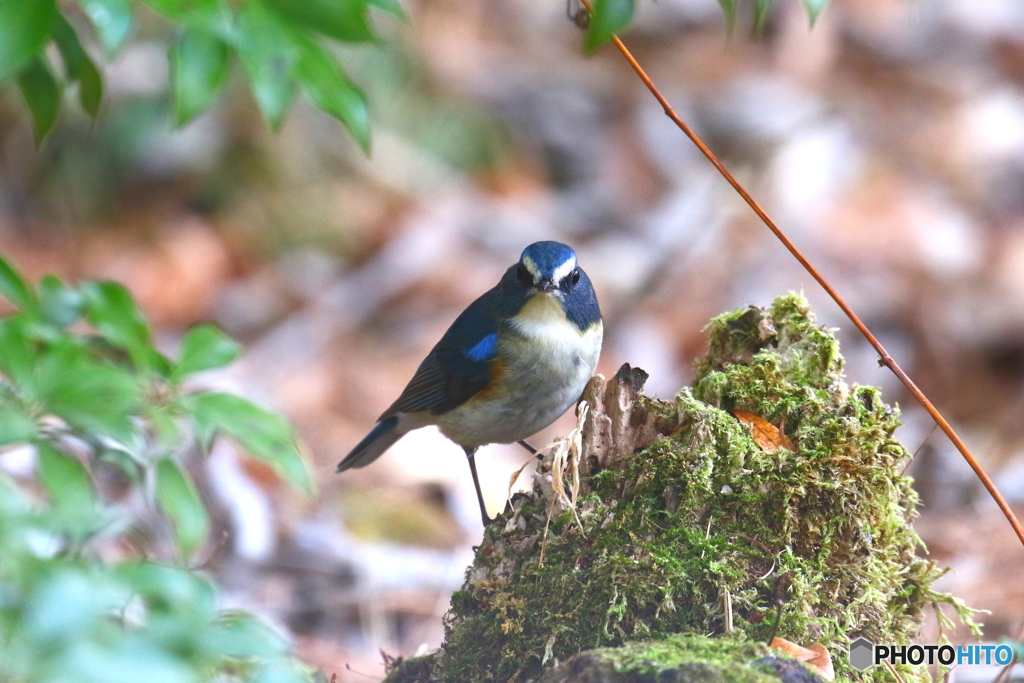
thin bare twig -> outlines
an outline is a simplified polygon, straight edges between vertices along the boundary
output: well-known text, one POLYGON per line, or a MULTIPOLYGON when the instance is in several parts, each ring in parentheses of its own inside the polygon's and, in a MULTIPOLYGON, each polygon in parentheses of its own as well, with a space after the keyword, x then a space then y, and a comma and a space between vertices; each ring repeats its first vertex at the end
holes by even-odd
MULTIPOLYGON (((879 341, 837 292, 807 259, 758 203, 725 167, 703 141, 677 113, 618 36, 613 36, 611 40, 648 89, 663 108, 664 112, 697 147, 789 251, 835 302, 878 353, 880 366, 888 367, 928 413, 961 453, 997 504, 1013 528, 1020 541, 1024 545, 1024 529, 990 478, 952 427, 924 394, 888 353, 879 341)), ((591 0, 581 0, 592 14, 593 10, 591 0)))
POLYGON ((900 675, 893 665, 887 660, 883 660, 884 663, 889 670, 896 679, 898 683, 904 683, 904 679, 900 675))
POLYGON ((727 635, 732 633, 733 629, 733 617, 731 593, 728 588, 723 588, 722 593, 724 617, 724 631, 727 635))

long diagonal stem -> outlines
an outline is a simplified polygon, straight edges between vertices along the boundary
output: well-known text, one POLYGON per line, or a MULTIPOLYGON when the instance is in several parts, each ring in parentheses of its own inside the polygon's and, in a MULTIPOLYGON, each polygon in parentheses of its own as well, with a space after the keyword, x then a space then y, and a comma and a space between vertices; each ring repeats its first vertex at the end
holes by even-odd
MULTIPOLYGON (((764 210, 725 167, 701 139, 677 113, 621 40, 613 35, 613 43, 662 107, 665 113, 697 147, 797 260, 829 295, 878 353, 880 366, 888 367, 929 414, 961 453, 997 504, 1013 528, 1020 541, 1024 544, 1024 529, 990 478, 952 427, 924 394, 888 353, 879 341, 849 306, 764 210)), ((590 12, 594 11, 590 0, 581 0, 590 12)))

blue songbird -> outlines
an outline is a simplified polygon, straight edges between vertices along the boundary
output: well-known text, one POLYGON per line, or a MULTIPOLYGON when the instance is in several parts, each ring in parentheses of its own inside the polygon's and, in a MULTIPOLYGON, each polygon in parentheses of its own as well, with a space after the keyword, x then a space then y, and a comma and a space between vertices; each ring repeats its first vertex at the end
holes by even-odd
POLYGON ((550 425, 579 399, 598 362, 603 336, 603 323, 595 293, 587 274, 578 266, 575 252, 568 246, 551 240, 533 243, 524 250, 518 263, 510 267, 497 285, 470 304, 428 354, 398 399, 381 415, 375 428, 338 464, 337 472, 369 465, 409 431, 433 424, 448 438, 465 449, 485 526, 491 522, 486 512, 475 465, 475 453, 480 446, 492 443, 525 443, 524 439, 550 425))

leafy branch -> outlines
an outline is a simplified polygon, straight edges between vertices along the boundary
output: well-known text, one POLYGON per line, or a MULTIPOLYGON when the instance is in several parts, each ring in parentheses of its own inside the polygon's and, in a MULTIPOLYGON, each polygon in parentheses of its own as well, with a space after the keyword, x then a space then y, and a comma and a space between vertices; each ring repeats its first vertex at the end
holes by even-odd
POLYGON ((369 8, 373 6, 400 17, 403 13, 396 0, 250 0, 82 0, 70 5, 58 4, 56 0, 3 0, 0 4, 0 89, 16 82, 32 114, 36 141, 42 140, 56 122, 66 86, 77 84, 81 107, 94 119, 99 113, 103 95, 103 80, 98 67, 82 43, 98 42, 108 57, 119 53, 132 32, 141 5, 163 17, 174 27, 175 35, 170 51, 170 88, 175 125, 186 124, 215 103, 236 60, 240 63, 260 112, 272 128, 279 129, 299 93, 313 105, 341 121, 363 149, 369 150, 370 124, 366 99, 361 89, 349 79, 329 48, 342 43, 371 43, 378 40, 370 23, 369 8), (55 44, 62 69, 59 73, 46 49, 55 44), (83 37, 89 23, 92 35, 83 37))
POLYGON ((228 365, 238 355, 239 347, 213 326, 200 325, 187 332, 176 357, 167 357, 154 346, 150 328, 123 285, 98 280, 72 287, 49 275, 33 288, 0 257, 0 294, 14 310, 0 317, 0 450, 29 446, 34 454, 34 477, 22 483, 0 472, 0 680, 21 682, 64 679, 99 683, 110 680, 205 680, 215 674, 241 680, 310 681, 310 672, 290 656, 287 642, 250 614, 216 610, 213 584, 183 567, 158 566, 120 550, 127 558, 112 564, 101 560, 97 549, 119 545, 128 529, 145 521, 109 499, 97 484, 101 470, 113 468, 167 523, 181 563, 187 565, 207 541, 210 520, 185 461, 219 434, 235 440, 248 454, 271 465, 285 481, 311 494, 313 485, 288 422, 281 416, 236 395, 191 388, 194 374, 228 365))
MULTIPOLYGON (((347 75, 330 49, 341 44, 370 44, 379 41, 370 21, 371 7, 402 18, 403 12, 398 0, 185 0, 81 0, 65 4, 52 0, 0 0, 0 92, 15 83, 29 107, 37 143, 43 139, 57 122, 66 88, 76 84, 80 105, 94 119, 100 114, 104 91, 103 75, 86 46, 97 44, 108 59, 121 51, 132 33, 142 7, 162 17, 175 34, 169 50, 170 88, 174 125, 183 126, 214 105, 235 64, 239 62, 257 106, 272 129, 280 128, 299 93, 311 104, 339 120, 365 152, 370 147, 370 114, 364 93, 347 75)), ((589 53, 604 44, 633 20, 636 0, 596 0, 583 46, 589 53)), ((761 30, 774 0, 750 0, 754 9, 753 31, 761 30)), ((740 0, 719 0, 731 33, 740 10, 740 0)), ((801 0, 813 24, 829 0, 801 0)))
MULTIPOLYGON (((615 35, 625 29, 634 17, 636 0, 581 0, 590 12, 590 19, 584 40, 584 50, 588 53, 611 41, 615 35)), ((762 30, 775 0, 749 0, 753 7, 752 31, 756 34, 762 30)), ((742 0, 718 0, 726 18, 729 32, 732 33, 736 23, 742 0)), ((828 5, 829 0, 799 0, 807 13, 809 22, 813 25, 828 5)))
POLYGON ((194 327, 184 336, 178 358, 169 358, 155 348, 148 326, 124 286, 109 281, 87 282, 74 289, 50 275, 33 290, 6 261, 0 258, 0 294, 17 308, 0 322, 0 449, 28 443, 39 452, 39 482, 55 508, 71 505, 85 525, 101 523, 84 512, 103 508, 88 468, 78 457, 84 447, 87 464, 112 463, 131 481, 154 480, 154 497, 173 527, 181 557, 186 561, 206 539, 207 516, 193 481, 182 460, 198 444, 205 449, 218 434, 232 438, 248 453, 272 466, 287 481, 310 494, 313 486, 290 426, 283 417, 234 394, 190 389, 188 380, 196 373, 225 366, 237 357, 238 346, 210 324, 194 327))

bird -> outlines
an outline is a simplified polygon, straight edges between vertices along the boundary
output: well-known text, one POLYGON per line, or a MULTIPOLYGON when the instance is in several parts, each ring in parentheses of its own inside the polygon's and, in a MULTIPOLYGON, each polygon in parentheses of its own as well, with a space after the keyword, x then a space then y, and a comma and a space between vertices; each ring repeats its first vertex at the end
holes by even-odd
POLYGON ((580 398, 599 361, 603 338, 603 319, 593 286, 571 247, 557 241, 538 241, 524 248, 518 261, 507 269, 497 285, 472 302, 455 320, 425 358, 399 397, 378 419, 375 427, 339 462, 337 473, 371 464, 409 431, 432 425, 466 452, 484 527, 491 523, 480 488, 475 459, 478 448, 488 444, 518 443, 535 453, 525 439, 550 425, 580 398))

